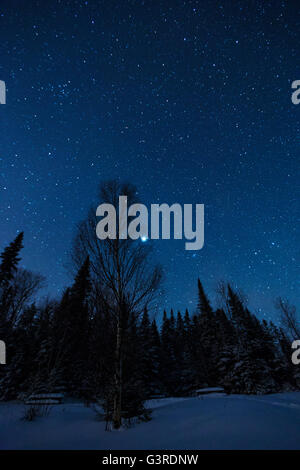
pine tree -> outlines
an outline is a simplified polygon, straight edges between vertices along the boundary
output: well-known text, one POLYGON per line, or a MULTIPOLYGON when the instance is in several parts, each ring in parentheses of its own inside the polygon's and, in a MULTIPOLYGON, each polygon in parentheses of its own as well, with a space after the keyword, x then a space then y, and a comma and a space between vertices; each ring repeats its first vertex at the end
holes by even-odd
MULTIPOLYGON (((20 260, 19 253, 23 246, 23 232, 21 232, 3 251, 0 256, 1 261, 0 266, 0 339, 5 341, 9 348, 8 352, 12 362, 15 354, 16 354, 14 338, 14 334, 11 321, 10 320, 10 312, 13 299, 13 292, 11 283, 17 271, 17 267, 20 260)), ((0 388, 4 387, 4 382, 7 377, 7 369, 6 371, 2 368, 0 371, 0 388)))
POLYGON ((28 385, 28 380, 33 371, 33 366, 38 350, 34 341, 35 325, 34 321, 37 314, 37 309, 34 304, 24 310, 23 314, 16 327, 12 330, 9 351, 10 360, 5 369, 5 374, 1 382, 1 391, 2 399, 9 400, 18 398, 19 395, 26 392, 28 385))
POLYGON ((236 331, 237 341, 235 352, 237 359, 232 369, 225 379, 225 387, 236 393, 267 393, 271 391, 276 391, 276 383, 272 375, 265 357, 266 348, 264 344, 265 335, 260 323, 255 316, 250 313, 248 309, 244 307, 237 293, 234 292, 230 286, 228 286, 228 303, 230 308, 231 318, 236 331))
POLYGON ((0 256, 1 261, 0 266, 0 332, 4 338, 5 337, 10 334, 9 315, 12 291, 10 283, 17 271, 17 267, 20 260, 19 254, 23 246, 23 232, 21 232, 4 250, 0 256))
POLYGON ((79 270, 76 276, 72 287, 66 290, 58 307, 55 312, 52 324, 53 326, 53 341, 55 345, 56 353, 56 367, 60 367, 60 374, 67 385, 68 392, 81 396, 85 396, 88 388, 85 378, 86 370, 86 364, 88 359, 89 327, 89 297, 91 289, 89 257, 87 258, 79 270))
POLYGON ((179 375, 179 370, 177 366, 175 354, 175 320, 173 310, 171 310, 170 318, 168 318, 166 313, 164 310, 163 320, 161 330, 161 374, 163 381, 164 388, 167 395, 175 395, 178 393, 179 375))
POLYGON ((212 386, 216 385, 218 378, 215 363, 219 354, 216 333, 216 329, 217 327, 213 310, 201 284, 200 280, 198 278, 198 304, 199 326, 198 330, 199 334, 199 346, 201 349, 201 355, 204 355, 205 366, 207 377, 207 383, 212 386))
POLYGON ((201 335, 199 315, 193 315, 191 323, 189 330, 189 335, 190 347, 189 351, 191 356, 192 366, 194 372, 196 388, 210 385, 210 368, 209 368, 211 359, 204 350, 201 335))
POLYGON ((144 392, 145 397, 150 397, 153 392, 152 388, 153 372, 153 366, 151 354, 151 327, 148 313, 147 309, 145 309, 137 332, 138 336, 140 350, 140 354, 139 363, 141 370, 141 379, 142 385, 144 392))
POLYGON ((179 390, 181 395, 189 395, 196 389, 198 384, 197 379, 196 368, 194 367, 192 351, 192 340, 191 327, 189 315, 188 311, 186 309, 185 314, 183 321, 180 312, 178 312, 177 321, 177 341, 176 348, 179 367, 180 371, 179 380, 179 390))
POLYGON ((190 326, 190 318, 189 314, 188 309, 185 310, 184 321, 184 328, 185 332, 189 330, 190 326))
POLYGON ((142 319, 143 326, 138 324, 138 315, 132 313, 129 315, 128 324, 124 341, 123 356, 123 368, 122 372, 123 376, 122 401, 122 418, 131 421, 133 417, 142 420, 148 420, 150 417, 150 412, 144 406, 145 399, 149 397, 148 384, 145 382, 146 376, 151 377, 151 369, 152 365, 148 361, 150 356, 143 354, 144 348, 141 349, 141 338, 139 335, 139 327, 142 327, 144 338, 149 346, 150 324, 147 310, 145 310, 142 319))
POLYGON ((161 374, 160 375, 161 369, 161 365, 160 361, 161 357, 161 345, 159 332, 157 326, 155 319, 151 322, 150 331, 150 335, 149 354, 151 358, 151 378, 150 387, 151 395, 154 396, 160 394, 163 390, 161 374))
POLYGON ((19 253, 23 247, 23 243, 24 233, 20 232, 15 239, 15 240, 8 245, 0 256, 1 261, 0 266, 0 287, 6 286, 10 282, 14 275, 17 269, 17 266, 20 260, 19 253))
POLYGON ((217 333, 219 352, 218 357, 216 360, 216 366, 218 373, 218 384, 224 386, 225 382, 224 383, 225 378, 233 367, 236 360, 235 354, 236 342, 237 341, 235 329, 230 321, 227 317, 223 309, 219 309, 215 312, 215 316, 217 325, 217 333))

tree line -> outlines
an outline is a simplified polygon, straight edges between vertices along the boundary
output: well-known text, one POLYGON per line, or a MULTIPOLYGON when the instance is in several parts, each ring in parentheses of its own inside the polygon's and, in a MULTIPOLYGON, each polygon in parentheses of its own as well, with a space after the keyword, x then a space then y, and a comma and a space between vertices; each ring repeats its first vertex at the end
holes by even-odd
MULTIPOLYGON (((222 308, 213 309, 200 280, 198 280, 198 305, 195 312, 164 312, 161 320, 157 321, 152 315, 153 302, 158 302, 156 295, 162 278, 161 267, 153 265, 149 247, 133 240, 97 240, 95 236, 95 212, 92 208, 86 219, 78 227, 71 254, 74 281, 63 293, 60 299, 36 301, 36 294, 43 285, 44 278, 19 267, 20 253, 23 247, 23 232, 1 253, 0 272, 0 338, 7 344, 7 364, 0 367, 0 396, 2 400, 20 399, 35 393, 60 391, 68 395, 78 397, 88 403, 101 402, 108 420, 117 428, 125 421, 137 416, 141 419, 149 419, 149 412, 144 406, 145 400, 157 396, 184 396, 192 394, 200 387, 222 386, 227 393, 267 393, 300 388, 300 373, 291 360, 291 339, 287 330, 265 320, 259 320, 247 307, 240 294, 229 284, 222 284, 222 308)), ((102 185, 99 192, 102 199, 113 203, 121 193, 135 200, 135 190, 132 186, 110 181, 102 185)), ((294 310, 282 300, 281 310, 298 331, 294 310)))

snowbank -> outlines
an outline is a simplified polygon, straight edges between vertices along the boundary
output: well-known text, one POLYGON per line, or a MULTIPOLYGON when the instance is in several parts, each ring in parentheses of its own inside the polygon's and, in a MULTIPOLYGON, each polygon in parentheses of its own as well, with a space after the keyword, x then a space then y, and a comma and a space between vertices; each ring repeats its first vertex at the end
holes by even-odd
POLYGON ((106 432, 104 423, 97 421, 94 411, 80 403, 72 403, 54 406, 48 418, 39 418, 32 423, 19 420, 24 411, 24 406, 17 404, 0 404, 0 449, 173 449, 300 449, 300 393, 286 393, 263 396, 209 396, 180 399, 176 398, 156 400, 147 404, 153 408, 152 421, 136 425, 129 429, 122 429, 118 431, 106 432))

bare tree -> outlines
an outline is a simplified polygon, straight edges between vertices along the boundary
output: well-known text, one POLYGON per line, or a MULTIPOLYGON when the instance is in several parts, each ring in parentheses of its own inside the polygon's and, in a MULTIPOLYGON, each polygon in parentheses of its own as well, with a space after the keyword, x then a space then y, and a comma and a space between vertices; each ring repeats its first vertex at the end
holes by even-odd
POLYGON ((124 195, 128 197, 128 205, 137 202, 136 191, 131 184, 122 184, 116 181, 102 183, 99 193, 100 198, 99 203, 110 203, 116 208, 117 218, 117 239, 111 239, 99 240, 96 235, 96 226, 98 221, 96 217, 96 207, 91 209, 86 219, 79 224, 71 255, 76 269, 80 266, 85 258, 89 256, 93 279, 97 287, 95 292, 101 304, 101 308, 105 308, 114 319, 116 323, 116 343, 115 354, 113 422, 115 428, 121 427, 122 395, 122 386, 123 342, 130 319, 142 313, 146 307, 151 308, 162 278, 161 267, 152 265, 150 257, 151 249, 139 240, 123 239, 118 238, 119 228, 118 221, 123 218, 118 209, 119 196, 124 195))
POLYGON ((278 297, 275 302, 275 306, 280 313, 280 317, 281 321, 283 327, 289 335, 294 339, 300 339, 300 328, 299 321, 297 315, 296 307, 290 303, 286 298, 278 297))
POLYGON ((7 296, 6 302, 9 307, 8 312, 8 317, 9 321, 12 326, 17 322, 20 314, 26 305, 28 305, 33 299, 36 293, 44 286, 45 282, 45 278, 38 273, 34 273, 30 271, 23 269, 19 268, 14 276, 8 289, 6 294, 7 296))

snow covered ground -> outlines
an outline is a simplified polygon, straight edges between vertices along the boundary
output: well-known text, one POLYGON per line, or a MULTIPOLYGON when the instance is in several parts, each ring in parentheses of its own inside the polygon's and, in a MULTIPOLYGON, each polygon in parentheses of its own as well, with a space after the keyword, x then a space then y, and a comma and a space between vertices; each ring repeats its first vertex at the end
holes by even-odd
POLYGON ((153 409, 152 421, 136 425, 132 428, 109 432, 104 431, 104 423, 97 420, 94 411, 80 403, 72 403, 53 406, 50 416, 31 422, 20 421, 20 417, 24 411, 24 406, 17 404, 0 404, 0 449, 150 449, 286 449, 300 449, 300 392, 262 396, 245 396, 241 395, 223 396, 214 396, 210 395, 191 398, 174 398, 153 400, 147 404, 153 409))

